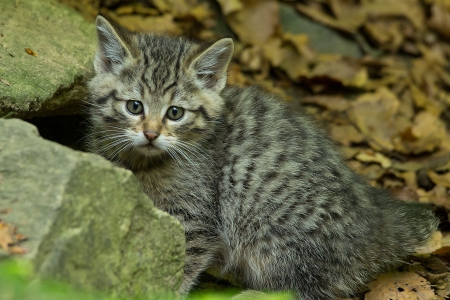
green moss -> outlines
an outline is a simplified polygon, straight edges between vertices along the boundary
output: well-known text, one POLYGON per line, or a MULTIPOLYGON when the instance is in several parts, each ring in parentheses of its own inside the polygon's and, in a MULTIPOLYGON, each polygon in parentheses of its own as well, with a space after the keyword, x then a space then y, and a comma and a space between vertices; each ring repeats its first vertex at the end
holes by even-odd
POLYGON ((85 96, 84 87, 76 93, 71 93, 69 89, 77 85, 83 87, 92 69, 92 62, 96 48, 95 28, 93 24, 88 23, 76 12, 53 0, 36 0, 22 1, 0 0, 0 14, 2 18, 0 25, 0 45, 0 79, 7 81, 10 85, 5 84, 0 81, 0 117, 30 117, 38 115, 48 115, 57 110, 62 111, 69 106, 77 106, 85 96), (36 57, 25 52, 25 48, 29 48, 37 53, 36 57), (58 101, 51 101, 53 97, 58 97, 58 101))

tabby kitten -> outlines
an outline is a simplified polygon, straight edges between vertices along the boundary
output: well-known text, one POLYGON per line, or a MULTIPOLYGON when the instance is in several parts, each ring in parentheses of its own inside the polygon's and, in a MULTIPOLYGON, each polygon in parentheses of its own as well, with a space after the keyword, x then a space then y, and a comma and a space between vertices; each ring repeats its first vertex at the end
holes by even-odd
POLYGON ((293 112, 274 96, 256 87, 242 88, 225 86, 228 66, 233 52, 233 41, 227 37, 212 44, 200 44, 182 37, 148 34, 135 34, 116 28, 99 15, 96 21, 99 48, 94 61, 96 75, 89 83, 91 109, 90 114, 91 127, 90 142, 93 151, 134 172, 145 191, 158 207, 176 217, 185 227, 187 258, 180 293, 187 294, 196 283, 199 274, 213 264, 219 264, 222 272, 241 278, 246 288, 258 290, 291 290, 298 299, 325 299, 351 295, 389 264, 398 262, 426 243, 437 226, 437 220, 429 210, 419 205, 394 200, 384 191, 370 186, 346 165, 333 144, 305 115, 293 112))

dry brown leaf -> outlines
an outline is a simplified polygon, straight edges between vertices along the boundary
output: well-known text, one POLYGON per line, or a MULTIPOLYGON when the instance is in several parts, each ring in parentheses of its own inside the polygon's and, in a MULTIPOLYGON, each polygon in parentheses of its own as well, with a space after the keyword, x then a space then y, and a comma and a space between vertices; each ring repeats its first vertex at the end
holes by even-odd
MULTIPOLYGON (((411 76, 417 86, 422 87, 426 87, 425 91, 429 98, 441 101, 448 106, 450 102, 446 102, 446 98, 447 92, 443 91, 442 87, 450 88, 450 76, 447 72, 440 64, 440 62, 436 62, 434 57, 428 55, 423 58, 416 59, 413 61, 413 65, 411 69, 411 76)), ((449 64, 445 60, 445 65, 449 64)))
POLYGON ((431 203, 435 204, 437 206, 443 207, 448 210, 450 210, 450 197, 449 192, 447 187, 439 185, 436 185, 433 189, 428 192, 423 192, 419 190, 418 191, 418 192, 421 197, 421 198, 420 202, 431 203))
POLYGON ((243 8, 228 15, 227 18, 228 23, 233 30, 238 36, 242 43, 254 45, 263 45, 275 32, 279 22, 279 10, 278 3, 274 0, 263 0, 251 2, 243 8))
MULTIPOLYGON (((430 63, 436 65, 436 66, 437 67, 433 68, 433 72, 441 73, 439 71, 440 66, 445 68, 448 62, 447 61, 447 54, 444 47, 442 47, 442 44, 438 44, 429 46, 426 46, 418 42, 417 46, 423 58, 430 63)), ((445 73, 445 77, 449 75, 445 73)))
POLYGON ((265 58, 269 60, 270 64, 274 67, 278 67, 285 71, 291 80, 296 81, 301 77, 307 75, 309 72, 308 64, 314 60, 316 55, 309 46, 309 40, 306 35, 286 33, 281 37, 272 37, 267 40, 263 47, 263 53, 265 58))
POLYGON ((19 246, 12 246, 11 248, 10 246, 9 253, 12 254, 26 254, 27 252, 28 251, 24 248, 19 246))
POLYGON ((233 12, 238 11, 244 8, 244 6, 241 0, 217 0, 217 1, 220 5, 223 13, 224 15, 228 15, 232 13, 233 12))
POLYGON ((367 139, 372 147, 376 150, 393 150, 393 145, 391 141, 392 137, 397 134, 397 130, 394 125, 395 117, 399 107, 399 101, 395 95, 386 88, 380 88, 374 93, 367 93, 360 96, 351 106, 349 112, 350 118, 360 131, 367 139))
MULTIPOLYGON (((371 78, 368 82, 365 87, 368 90, 378 89, 382 87, 391 86, 402 85, 406 86, 410 81, 410 75, 409 71, 401 61, 392 61, 392 59, 386 58, 382 58, 379 62, 380 64, 378 72, 382 78, 375 79, 371 78)), ((369 67, 374 63, 369 61, 365 63, 369 67)))
POLYGON ((376 180, 380 178, 383 175, 384 171, 380 166, 374 164, 368 166, 356 160, 351 160, 346 164, 354 171, 358 174, 364 177, 368 182, 370 184, 373 186, 377 186, 377 182, 376 180))
POLYGON ((209 8, 207 4, 208 3, 202 3, 192 8, 189 12, 198 22, 202 23, 205 28, 209 28, 213 26, 214 24, 211 19, 212 19, 214 14, 213 13, 209 8))
POLYGON ((397 170, 404 171, 412 171, 414 172, 420 169, 432 169, 440 171, 448 170, 450 167, 450 154, 449 150, 441 150, 429 156, 416 158, 413 158, 405 162, 393 162, 392 168, 397 170))
POLYGON ((349 146, 353 143, 359 143, 363 141, 364 137, 357 130, 353 125, 333 125, 330 129, 330 134, 333 140, 334 140, 342 144, 342 145, 349 146))
POLYGON ((313 62, 316 58, 316 53, 310 48, 309 43, 309 38, 307 35, 303 34, 293 34, 288 32, 283 34, 283 41, 286 42, 291 43, 296 49, 299 54, 305 59, 310 62, 313 62))
POLYGON ((282 54, 281 54, 283 58, 279 66, 283 70, 287 73, 288 76, 292 81, 297 82, 300 78, 308 76, 309 72, 309 62, 299 54, 291 45, 282 48, 282 54))
POLYGON ((383 49, 388 50, 393 53, 399 50, 404 41, 404 35, 402 32, 402 25, 400 21, 394 21, 388 22, 385 20, 378 21, 369 22, 364 25, 364 29, 370 40, 374 41, 379 47, 383 49))
POLYGON ((441 242, 440 243, 441 247, 437 249, 432 253, 434 254, 442 254, 449 253, 450 251, 450 236, 448 233, 441 238, 441 242))
POLYGON ((0 248, 6 251, 10 250, 9 249, 9 245, 13 244, 14 242, 13 238, 14 238, 13 228, 12 228, 8 225, 0 221, 0 248))
POLYGON ((374 182, 379 179, 384 175, 385 171, 383 168, 382 168, 377 164, 371 164, 367 166, 362 165, 360 169, 358 169, 358 174, 362 176, 367 180, 370 182, 374 182))
POLYGON ((406 186, 409 187, 413 188, 415 191, 418 187, 417 182, 417 175, 415 171, 411 171, 401 172, 397 171, 392 168, 391 168, 389 172, 398 178, 403 179, 405 183, 406 186))
POLYGON ((263 47, 263 54, 273 67, 277 67, 285 71, 291 80, 296 81, 301 77, 306 76, 309 72, 309 63, 314 59, 315 54, 309 47, 307 38, 303 35, 298 35, 287 33, 283 35, 283 39, 279 37, 270 37, 263 47))
MULTIPOLYGON (((435 273, 442 273, 449 272, 450 268, 444 258, 444 257, 437 256, 433 255, 425 255, 422 260, 422 265, 428 269, 435 273)), ((423 276, 426 275, 425 272, 421 271, 419 275, 423 276)))
POLYGON ((134 5, 124 5, 117 8, 116 7, 115 13, 118 15, 123 15, 130 14, 134 13, 135 10, 134 5))
POLYGON ((378 152, 373 152, 372 150, 369 150, 361 152, 355 157, 360 161, 365 162, 374 162, 379 163, 382 167, 386 169, 390 167, 392 164, 391 160, 389 158, 378 152))
POLYGON ((414 101, 416 107, 424 109, 428 112, 438 117, 439 117, 445 108, 443 104, 427 96, 423 91, 419 89, 416 85, 412 84, 410 87, 411 95, 414 101))
POLYGON ((235 85, 244 86, 250 84, 249 80, 242 73, 240 67, 240 65, 233 62, 231 62, 228 72, 227 81, 227 83, 231 85, 235 85))
POLYGON ((428 273, 422 275, 433 285, 436 295, 443 297, 439 299, 448 299, 450 295, 450 273, 446 272, 438 274, 434 274, 430 272, 426 272, 428 273))
POLYGON ((367 18, 366 13, 362 6, 356 2, 350 1, 332 0, 328 0, 328 4, 336 19, 342 24, 351 28, 357 29, 365 22, 367 18))
POLYGON ((166 13, 170 13, 176 17, 183 17, 187 15, 189 15, 189 11, 197 4, 197 0, 152 0, 152 2, 160 12, 166 13))
POLYGON ((249 70, 253 71, 257 71, 261 70, 263 66, 263 62, 262 49, 256 46, 252 47, 244 48, 240 55, 239 59, 240 63, 246 66, 249 70))
POLYGON ((160 32, 169 33, 173 34, 178 35, 182 34, 182 31, 174 21, 173 15, 167 14, 160 16, 144 17, 140 15, 133 15, 115 16, 111 14, 114 19, 123 26, 132 31, 141 32, 160 32))
POLYGON ((438 4, 436 4, 431 6, 431 17, 429 20, 428 24, 430 28, 447 37, 448 39, 450 36, 450 9, 438 4))
POLYGON ((0 220, 0 249, 12 254, 22 254, 26 252, 23 248, 17 246, 16 244, 27 239, 28 238, 24 236, 15 232, 17 228, 5 223, 0 220))
POLYGON ((425 278, 422 277, 415 273, 409 272, 392 272, 380 276, 374 281, 368 284, 370 291, 365 294, 365 300, 379 300, 394 299, 401 300, 399 299, 412 300, 435 300, 436 297, 430 285, 425 278))
POLYGON ((428 176, 435 184, 447 187, 448 188, 450 188, 450 172, 448 173, 442 174, 438 174, 431 170, 428 170, 427 173, 428 176))
POLYGON ((347 110, 350 104, 348 100, 346 100, 343 96, 335 95, 316 95, 312 96, 301 97, 300 101, 305 104, 313 104, 326 108, 326 109, 335 111, 342 112, 347 110))
POLYGON ((284 57, 283 58, 282 42, 283 42, 281 38, 277 37, 272 37, 267 40, 267 41, 263 46, 263 54, 265 58, 269 60, 270 64, 274 67, 279 67, 284 57))
POLYGON ((342 154, 345 160, 348 160, 354 157, 358 153, 361 151, 361 150, 356 147, 340 146, 340 151, 342 154))
MULTIPOLYGON (((445 124, 439 119, 434 115, 427 112, 422 112, 417 114, 412 127, 411 132, 415 137, 420 138, 425 136, 436 135, 437 140, 448 138, 445 129, 445 124), (435 128, 437 129, 430 132, 429 130, 435 128)), ((437 142, 437 146, 439 145, 437 142)))
POLYGON ((417 154, 425 152, 430 152, 440 147, 443 141, 448 138, 444 122, 434 115, 428 112, 424 111, 417 114, 414 119, 412 126, 403 131, 399 138, 394 139, 395 143, 395 149, 402 153, 410 153, 417 154))
POLYGON ((331 16, 326 12, 317 8, 317 6, 298 4, 296 6, 297 10, 311 18, 321 23, 331 27, 351 34, 355 34, 358 28, 362 26, 368 19, 385 18, 392 18, 403 17, 409 20, 414 26, 416 30, 422 31, 425 27, 424 16, 421 4, 419 0, 404 0, 400 1, 384 0, 374 0, 370 1, 366 1, 358 5, 354 5, 352 1, 326 1, 331 3, 330 7, 336 17, 331 16))
POLYGON ((135 14, 146 15, 158 16, 160 13, 157 9, 148 7, 144 5, 142 4, 144 3, 133 3, 135 4, 121 6, 114 10, 117 15, 123 15, 137 13, 135 14))
POLYGON ((420 0, 404 0, 400 1, 382 0, 375 0, 366 3, 368 4, 363 6, 367 14, 370 14, 371 18, 382 17, 399 17, 397 16, 405 17, 412 23, 417 30, 423 30, 425 27, 425 18, 420 0))
POLYGON ((437 4, 442 6, 448 9, 450 9, 450 0, 423 0, 423 2, 430 5, 433 4, 437 4))
POLYGON ((402 181, 395 178, 391 179, 392 178, 382 178, 382 186, 384 189, 391 190, 396 190, 402 188, 404 184, 403 183, 402 181))
POLYGON ((36 57, 38 56, 36 52, 29 48, 25 48, 25 52, 30 55, 36 57))
POLYGON ((367 69, 358 62, 354 60, 347 59, 336 56, 320 56, 324 59, 322 61, 318 61, 316 65, 307 77, 311 79, 316 78, 327 78, 333 81, 338 82, 345 86, 348 86, 360 88, 364 86, 367 82, 368 78, 368 74, 367 69))
POLYGON ((297 4, 296 7, 297 10, 308 17, 318 22, 336 29, 344 32, 352 34, 356 34, 358 26, 355 26, 355 24, 348 24, 345 22, 340 21, 342 20, 337 20, 324 12, 315 8, 315 7, 302 4, 297 4))

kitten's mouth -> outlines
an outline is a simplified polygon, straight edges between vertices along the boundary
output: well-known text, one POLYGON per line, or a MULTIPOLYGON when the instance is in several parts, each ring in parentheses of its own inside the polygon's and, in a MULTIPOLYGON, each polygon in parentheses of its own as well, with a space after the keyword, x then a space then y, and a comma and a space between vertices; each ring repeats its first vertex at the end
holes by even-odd
POLYGON ((154 155, 158 154, 163 151, 158 147, 151 143, 149 143, 147 144, 138 146, 139 151, 146 155, 154 155))
POLYGON ((142 145, 139 147, 149 150, 160 150, 159 148, 151 143, 147 143, 149 144, 142 145))

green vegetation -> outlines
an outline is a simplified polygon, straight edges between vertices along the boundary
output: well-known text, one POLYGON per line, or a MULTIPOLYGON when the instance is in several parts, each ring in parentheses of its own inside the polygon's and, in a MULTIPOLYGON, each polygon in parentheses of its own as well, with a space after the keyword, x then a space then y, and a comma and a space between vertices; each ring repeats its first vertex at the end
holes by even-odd
POLYGON ((33 280, 32 276, 32 268, 29 262, 21 260, 8 260, 0 263, 0 298, 4 300, 62 300, 77 300, 81 299, 86 300, 116 300, 121 299, 116 297, 102 295, 98 293, 85 293, 78 291, 64 283, 47 280, 33 280))
MULTIPOLYGON (((22 260, 6 260, 0 262, 0 299, 5 300, 77 300, 81 299, 86 300, 142 300, 146 299, 142 297, 124 298, 109 296, 99 293, 88 293, 79 291, 64 283, 48 280, 37 280, 32 278, 32 268, 29 262, 22 260)), ((196 292, 189 296, 187 300, 225 300, 237 294, 236 290, 231 290, 227 291, 202 291, 196 292)), ((261 300, 287 300, 288 296, 283 293, 268 294, 258 298, 261 300)), ((172 300, 172 297, 157 296, 156 299, 161 300, 172 300)))

